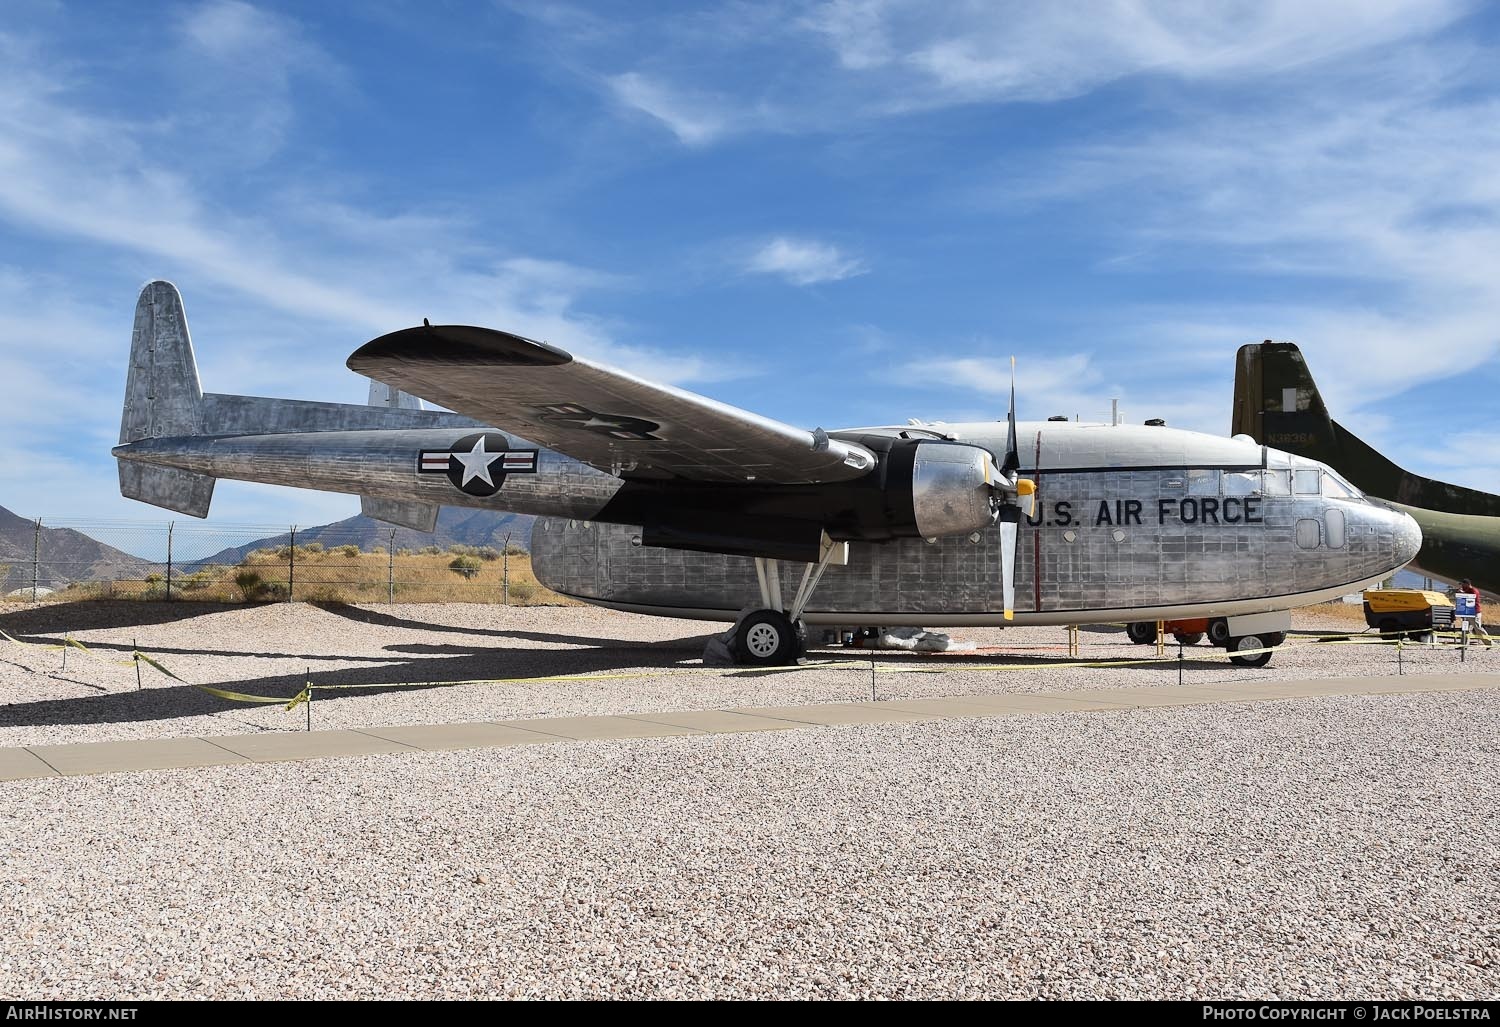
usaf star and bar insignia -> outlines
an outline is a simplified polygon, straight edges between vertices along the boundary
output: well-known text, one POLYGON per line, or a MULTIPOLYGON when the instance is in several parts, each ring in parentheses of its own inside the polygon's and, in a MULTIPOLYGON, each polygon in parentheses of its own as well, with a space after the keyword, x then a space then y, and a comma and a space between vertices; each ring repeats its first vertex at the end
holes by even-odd
POLYGON ((481 432, 464 437, 447 449, 425 449, 418 451, 417 474, 444 474, 454 487, 468 495, 479 497, 493 496, 501 489, 508 474, 537 472, 539 450, 535 449, 508 449, 508 439, 497 433, 481 432))
POLYGON ((577 404, 565 403, 548 405, 537 409, 541 419, 551 424, 603 435, 625 441, 661 441, 661 437, 655 433, 662 427, 657 422, 629 415, 600 413, 577 404))

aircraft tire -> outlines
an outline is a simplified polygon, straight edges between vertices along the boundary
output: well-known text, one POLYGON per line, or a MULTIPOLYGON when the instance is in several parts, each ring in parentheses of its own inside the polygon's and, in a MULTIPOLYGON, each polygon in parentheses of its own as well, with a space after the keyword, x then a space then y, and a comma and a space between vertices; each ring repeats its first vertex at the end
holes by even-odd
POLYGON ((1222 618, 1211 620, 1208 627, 1208 638, 1212 645, 1223 648, 1228 648, 1232 640, 1230 636, 1227 621, 1222 618))
POLYGON ((754 666, 772 666, 789 664, 795 661, 805 645, 805 640, 798 628, 784 613, 767 609, 754 611, 745 617, 735 635, 734 648, 737 662, 754 666))
POLYGON ((1131 622, 1126 625, 1126 634, 1131 642, 1138 645, 1145 645, 1154 643, 1156 636, 1156 626, 1154 622, 1131 622))
POLYGON ((1269 663, 1272 653, 1267 651, 1245 656, 1240 656, 1236 653, 1241 650, 1259 650, 1267 647, 1269 643, 1267 639, 1263 639, 1259 636, 1252 635, 1230 639, 1227 649, 1231 653, 1230 662, 1240 666, 1259 668, 1269 663))
POLYGON ((1175 640, 1184 646, 1192 646, 1198 644, 1204 637, 1204 632, 1191 632, 1189 633, 1178 633, 1174 634, 1175 640))
POLYGON ((806 625, 803 621, 797 619, 793 624, 795 643, 795 650, 792 659, 794 661, 806 655, 809 646, 808 643, 809 637, 806 625))

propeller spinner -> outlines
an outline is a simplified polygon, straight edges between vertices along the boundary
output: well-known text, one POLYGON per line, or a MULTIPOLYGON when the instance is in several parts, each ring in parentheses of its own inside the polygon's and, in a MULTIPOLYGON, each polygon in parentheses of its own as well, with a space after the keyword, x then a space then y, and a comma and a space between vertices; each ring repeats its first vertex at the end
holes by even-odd
POLYGON ((1001 532, 1004 620, 1011 621, 1014 615, 1014 579, 1016 547, 1020 520, 1023 512, 1030 516, 1034 508, 1035 481, 1020 478, 1020 462, 1017 439, 1015 391, 1015 358, 1011 357, 1012 378, 1008 418, 1007 451, 999 471, 999 479, 992 486, 999 504, 998 518, 1001 532))

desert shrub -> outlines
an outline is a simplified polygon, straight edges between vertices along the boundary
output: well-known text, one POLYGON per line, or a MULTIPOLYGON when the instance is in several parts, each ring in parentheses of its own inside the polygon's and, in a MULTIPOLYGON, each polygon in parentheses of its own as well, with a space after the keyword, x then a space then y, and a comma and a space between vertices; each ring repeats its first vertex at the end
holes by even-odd
POLYGON ((373 555, 385 555, 387 551, 386 547, 381 545, 374 545, 367 551, 373 555))
POLYGON ((400 557, 409 557, 414 555, 414 549, 402 547, 397 549, 396 555, 400 557))
POLYGON ((280 582, 265 582, 258 591, 257 597, 264 600, 275 601, 286 600, 290 594, 288 584, 280 582))
POLYGON ((474 554, 478 556, 481 560, 488 562, 492 562, 499 559, 502 554, 498 549, 492 546, 485 546, 477 549, 474 554))
POLYGON ((466 579, 471 580, 478 575, 482 566, 482 562, 478 557, 466 554, 456 556, 448 565, 449 569, 466 579))
POLYGON ((335 547, 331 552, 350 558, 357 558, 362 554, 359 546, 355 544, 346 544, 335 547))
POLYGON ((537 586, 527 582, 512 582, 509 587, 509 597, 512 603, 526 604, 536 598, 539 590, 537 586))
POLYGON ((435 545, 430 545, 422 548, 418 551, 420 555, 431 556, 435 556, 442 555, 443 551, 441 548, 435 545))
POLYGON ((249 602, 254 600, 257 596, 264 583, 261 575, 257 572, 248 568, 244 568, 236 572, 233 578, 234 585, 240 589, 244 601, 249 602))
POLYGON ((447 552, 453 555, 477 555, 477 551, 475 547, 460 543, 456 543, 449 546, 447 552))
POLYGON ((177 584, 185 591, 199 591, 214 583, 217 576, 208 570, 204 569, 182 578, 177 584))
POLYGON ((505 548, 505 554, 514 556, 527 554, 527 550, 518 543, 508 543, 505 548))
POLYGON ((144 581, 149 585, 162 585, 165 581, 165 576, 161 573, 153 572, 145 576, 144 581))

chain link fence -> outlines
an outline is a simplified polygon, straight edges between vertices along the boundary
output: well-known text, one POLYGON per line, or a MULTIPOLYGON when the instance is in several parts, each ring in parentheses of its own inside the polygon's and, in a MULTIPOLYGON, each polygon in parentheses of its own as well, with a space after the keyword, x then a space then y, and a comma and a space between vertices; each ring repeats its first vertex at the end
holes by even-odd
POLYGON ((0 538, 0 597, 35 602, 95 599, 226 602, 473 602, 538 605, 566 602, 537 583, 524 547, 507 539, 491 545, 433 545, 430 536, 383 526, 376 529, 250 525, 120 522, 43 518, 10 526, 0 538))

